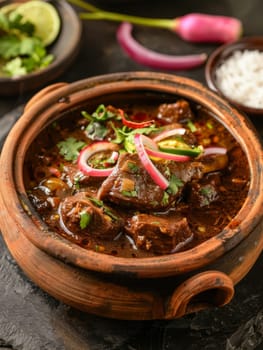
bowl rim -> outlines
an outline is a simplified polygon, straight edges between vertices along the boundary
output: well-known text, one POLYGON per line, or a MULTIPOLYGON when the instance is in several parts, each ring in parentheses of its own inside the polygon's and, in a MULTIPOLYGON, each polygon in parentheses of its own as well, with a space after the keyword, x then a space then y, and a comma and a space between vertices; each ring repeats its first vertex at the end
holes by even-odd
MULTIPOLYGON (((44 68, 27 74, 22 76, 14 77, 0 76, 0 96, 20 94, 24 92, 31 91, 40 87, 54 80, 66 70, 74 60, 79 52, 82 32, 82 23, 73 7, 67 1, 61 1, 51 0, 51 2, 56 8, 61 19, 61 26, 59 35, 54 42, 47 49, 48 53, 54 54, 55 58, 53 62, 44 68), (67 40, 66 45, 63 40, 67 40)), ((8 1, 4 0, 1 7, 6 3, 11 3, 8 1)), ((15 0, 11 1, 11 2, 15 2, 15 0)))
MULTIPOLYGON (((148 278, 169 276, 189 272, 215 260, 240 243, 262 220, 263 212, 263 174, 261 170, 263 166, 263 156, 262 147, 256 131, 248 118, 220 97, 201 84, 191 79, 167 74, 148 72, 125 72, 110 74, 84 79, 56 89, 40 99, 26 110, 11 130, 4 144, 0 160, 0 175, 2 180, 0 186, 0 195, 1 207, 14 215, 13 220, 18 230, 23 234, 36 246, 50 255, 84 269, 107 273, 121 274, 130 277, 148 278), (115 257, 87 250, 65 239, 48 229, 32 210, 24 188, 22 174, 24 156, 29 143, 36 137, 35 131, 44 127, 49 122, 68 109, 70 100, 72 108, 84 100, 90 99, 103 93, 117 92, 121 91, 144 90, 167 92, 182 96, 207 107, 214 113, 216 117, 235 137, 247 155, 251 173, 251 180, 249 192, 244 204, 236 216, 220 234, 189 250, 172 254, 146 258, 130 258, 115 257), (230 120, 234 129, 230 130, 230 120), (42 121, 47 118, 46 122, 42 121)), ((0 216, 0 224, 4 218, 0 216)))
POLYGON ((220 46, 212 52, 209 56, 205 66, 205 77, 207 85, 210 89, 219 94, 230 103, 234 105, 244 112, 250 115, 263 116, 263 108, 259 108, 247 106, 241 103, 236 101, 223 93, 216 83, 215 74, 216 67, 226 58, 230 56, 234 51, 238 50, 255 49, 259 50, 263 52, 263 36, 245 36, 236 41, 229 43, 224 44, 220 46))

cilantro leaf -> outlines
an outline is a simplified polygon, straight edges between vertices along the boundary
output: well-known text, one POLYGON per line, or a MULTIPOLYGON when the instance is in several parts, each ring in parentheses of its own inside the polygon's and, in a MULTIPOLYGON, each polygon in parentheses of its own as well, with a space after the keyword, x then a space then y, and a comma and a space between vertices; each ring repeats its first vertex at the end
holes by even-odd
POLYGON ((91 214, 85 211, 84 211, 80 213, 80 223, 79 221, 80 227, 81 229, 85 229, 89 224, 91 220, 91 214))
POLYGON ((90 122, 86 129, 86 134, 90 139, 95 140, 103 140, 104 138, 107 134, 108 130, 103 124, 96 122, 90 122))
POLYGON ((167 191, 172 194, 176 194, 178 191, 180 189, 178 188, 183 186, 183 181, 173 174, 170 179, 170 181, 169 186, 167 191))
POLYGON ((17 76, 24 75, 33 71, 46 67, 54 60, 54 56, 47 53, 46 49, 40 39, 34 36, 35 27, 33 23, 25 20, 20 14, 13 10, 10 14, 6 15, 0 12, 0 29, 1 33, 0 40, 0 56, 3 60, 2 65, 2 73, 12 76, 17 76))
POLYGON ((87 144, 83 143, 85 142, 79 141, 73 137, 68 137, 67 139, 58 143, 57 146, 59 149, 60 154, 65 158, 65 160, 71 161, 75 161, 77 158, 80 150, 87 144))
POLYGON ((23 63, 21 57, 17 57, 9 61, 4 65, 3 70, 7 73, 12 76, 21 76, 27 74, 27 71, 25 67, 23 67, 23 63))
POLYGON ((35 28, 34 24, 27 20, 24 20, 22 15, 15 11, 11 11, 9 15, 4 15, 6 14, 1 13, 0 24, 1 29, 2 29, 8 32, 13 31, 19 32, 28 36, 33 36, 34 32, 35 32, 35 28))
POLYGON ((20 53, 20 46, 21 40, 17 37, 13 35, 5 35, 1 37, 0 38, 0 56, 4 58, 4 59, 8 59, 13 58, 19 55, 20 53))
POLYGON ((129 153, 134 153, 135 151, 134 139, 134 135, 139 133, 142 134, 148 135, 153 132, 159 129, 160 128, 155 127, 155 125, 151 125, 151 126, 138 129, 132 129, 126 126, 124 126, 121 128, 116 128, 112 122, 111 126, 113 129, 115 133, 116 138, 110 142, 119 144, 123 143, 123 146, 125 150, 129 153))

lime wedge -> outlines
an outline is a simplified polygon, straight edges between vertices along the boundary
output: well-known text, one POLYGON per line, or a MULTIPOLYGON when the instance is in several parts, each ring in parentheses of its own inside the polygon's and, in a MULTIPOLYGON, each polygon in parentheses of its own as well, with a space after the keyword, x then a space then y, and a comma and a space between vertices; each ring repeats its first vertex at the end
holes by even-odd
POLYGON ((5 5, 0 8, 0 12, 4 14, 4 15, 8 15, 8 14, 16 9, 17 9, 18 6, 22 4, 20 3, 15 2, 17 3, 12 3, 5 5))
POLYGON ((56 39, 58 35, 60 30, 61 22, 60 17, 56 8, 50 3, 39 0, 34 0, 23 3, 17 7, 15 11, 22 15, 24 19, 29 21, 35 25, 35 31, 34 35, 40 38, 45 46, 50 45, 56 39))

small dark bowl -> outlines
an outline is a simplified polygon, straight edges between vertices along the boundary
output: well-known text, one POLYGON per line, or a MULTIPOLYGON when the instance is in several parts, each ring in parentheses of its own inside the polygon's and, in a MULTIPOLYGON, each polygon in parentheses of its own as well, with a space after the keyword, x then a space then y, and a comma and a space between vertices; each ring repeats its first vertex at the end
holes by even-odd
POLYGON ((226 95, 222 92, 218 86, 216 79, 216 71, 218 67, 236 51, 238 50, 242 51, 247 50, 256 50, 263 51, 263 36, 258 36, 252 37, 245 37, 233 43, 223 45, 218 48, 212 53, 208 59, 205 69, 205 74, 206 80, 208 87, 218 93, 236 107, 250 116, 263 116, 263 108, 257 108, 249 107, 238 102, 226 95))
MULTIPOLYGON (((52 3, 57 9, 61 19, 61 29, 58 37, 54 43, 49 47, 47 48, 48 52, 54 55, 55 57, 54 61, 46 68, 28 74, 23 76, 11 78, 9 77, 0 77, 0 95, 4 96, 8 96, 22 94, 28 91, 31 91, 41 87, 52 81, 64 73, 76 57, 79 51, 82 29, 81 21, 72 6, 65 1, 53 1, 52 3)), ((2 6, 15 1, 5 1, 0 5, 2 6)))

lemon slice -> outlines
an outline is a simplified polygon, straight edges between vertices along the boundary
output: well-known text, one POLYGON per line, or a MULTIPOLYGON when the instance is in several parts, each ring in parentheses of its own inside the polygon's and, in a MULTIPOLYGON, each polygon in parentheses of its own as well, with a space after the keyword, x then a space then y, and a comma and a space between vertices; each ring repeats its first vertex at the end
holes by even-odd
POLYGON ((49 45, 56 39, 58 35, 60 30, 61 22, 60 17, 55 7, 50 3, 39 0, 32 0, 22 4, 16 8, 16 12, 22 15, 24 19, 29 21, 35 25, 35 31, 34 35, 40 38, 45 46, 49 45))

